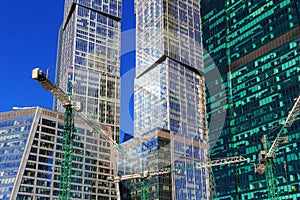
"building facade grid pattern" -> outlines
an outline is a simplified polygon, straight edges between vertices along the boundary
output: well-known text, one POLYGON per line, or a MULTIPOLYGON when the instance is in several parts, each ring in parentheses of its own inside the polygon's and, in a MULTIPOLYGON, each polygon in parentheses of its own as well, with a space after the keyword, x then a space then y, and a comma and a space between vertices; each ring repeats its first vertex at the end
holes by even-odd
MULTIPOLYGON (((220 82, 208 81, 208 85, 222 88, 226 93, 222 97, 218 94, 208 94, 207 102, 209 119, 217 112, 226 112, 226 120, 223 127, 209 129, 209 137, 211 142, 217 142, 211 152, 211 157, 228 157, 234 155, 239 155, 249 158, 251 163, 258 163, 258 155, 262 147, 261 137, 267 133, 270 142, 275 139, 279 126, 287 116, 287 112, 299 93, 299 35, 299 17, 300 5, 298 1, 280 1, 274 0, 270 1, 262 0, 253 2, 235 1, 205 1, 201 2, 203 41, 204 47, 210 55, 205 57, 205 73, 208 78, 215 67, 221 75, 220 82)), ((254 165, 247 163, 242 163, 238 165, 218 167, 214 168, 218 195, 218 199, 268 199, 268 195, 265 175, 254 174, 254 165)), ((275 166, 275 176, 279 186, 279 195, 284 199, 299 199, 299 172, 297 168, 297 161, 299 137, 299 121, 295 121, 292 127, 287 130, 289 143, 281 146, 276 153, 275 166)))
MULTIPOLYGON (((154 1, 136 0, 135 4, 136 20, 137 27, 136 32, 136 69, 134 109, 135 110, 134 133, 136 138, 125 143, 124 147, 128 152, 132 152, 140 161, 127 164, 133 168, 118 165, 126 171, 121 173, 132 173, 141 171, 142 165, 147 169, 154 170, 160 167, 181 167, 186 168, 196 162, 206 161, 207 151, 206 113, 205 109, 204 86, 200 21, 200 1, 172 1, 164 0, 154 1), (155 150, 161 148, 160 137, 151 136, 158 128, 167 130, 178 139, 170 139, 169 144, 165 146, 166 152, 157 155, 155 150), (163 162, 158 158, 151 155, 166 156, 167 162, 163 162), (132 147, 130 143, 135 144, 135 139, 144 141, 132 147)), ((165 188, 160 176, 149 178, 148 182, 150 186, 149 199, 205 199, 209 199, 207 172, 204 168, 203 170, 188 170, 181 174, 173 173, 167 178, 165 188)), ((132 195, 126 199, 139 199, 141 194, 141 186, 134 180, 123 183, 123 192, 132 195)))
MULTIPOLYGON (((63 118, 63 114, 38 107, 29 114, 25 114, 20 111, 11 112, 19 117, 8 117, 2 118, 6 113, 0 115, 0 122, 5 129, 3 129, 1 144, 4 142, 6 145, 1 147, 0 151, 10 151, 12 148, 15 151, 21 151, 20 158, 10 159, 12 164, 2 170, 4 174, 10 173, 9 177, 1 178, 2 185, 0 195, 5 199, 18 199, 22 200, 39 199, 59 199, 60 181, 60 165, 63 157, 62 146, 63 118), (21 140, 13 140, 10 146, 7 145, 6 138, 17 135, 21 140), (15 184, 13 180, 16 180, 15 184)), ((76 130, 74 137, 73 152, 71 191, 71 199, 94 199, 117 200, 117 190, 116 185, 106 180, 112 173, 111 153, 112 149, 109 143, 103 140, 100 135, 94 134, 88 126, 80 119, 75 118, 76 130)), ((14 156, 19 156, 17 152, 14 156)), ((7 163, 9 158, 5 158, 7 163)))

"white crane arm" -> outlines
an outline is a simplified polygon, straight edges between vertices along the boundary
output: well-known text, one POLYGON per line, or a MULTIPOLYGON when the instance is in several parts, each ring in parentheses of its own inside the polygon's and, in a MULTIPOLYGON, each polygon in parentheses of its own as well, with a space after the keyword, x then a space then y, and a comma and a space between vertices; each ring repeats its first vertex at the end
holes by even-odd
POLYGON ((60 100, 64 107, 65 106, 71 105, 71 101, 69 96, 60 88, 53 84, 46 76, 43 71, 38 68, 34 68, 32 72, 32 78, 38 81, 43 88, 53 94, 56 98, 60 100))
MULTIPOLYGON (((59 87, 55 85, 47 78, 45 74, 41 69, 37 68, 34 68, 32 72, 32 78, 38 81, 43 88, 53 94, 63 105, 63 106, 67 106, 71 105, 72 107, 72 103, 70 97, 59 87)), ((109 127, 104 125, 100 125, 92 119, 90 119, 85 115, 82 113, 78 112, 78 114, 96 133, 101 135, 112 144, 116 147, 115 148, 123 154, 125 154, 124 150, 122 148, 116 141, 112 139, 111 134, 112 136, 111 131, 109 127)))
POLYGON ((100 124, 93 119, 88 117, 83 113, 78 113, 79 116, 92 128, 94 132, 100 135, 114 146, 116 150, 120 152, 123 155, 127 157, 129 157, 124 150, 121 145, 120 145, 112 138, 112 134, 111 129, 109 126, 103 125, 100 124))
POLYGON ((125 180, 127 180, 137 178, 145 178, 149 176, 153 176, 167 174, 175 172, 181 173, 179 172, 184 171, 195 169, 200 169, 210 167, 217 166, 225 164, 229 164, 247 161, 247 159, 241 156, 236 156, 234 157, 230 157, 222 159, 215 160, 207 162, 201 162, 196 164, 191 167, 183 168, 179 168, 173 169, 169 167, 158 169, 160 170, 147 171, 147 170, 142 173, 132 174, 120 176, 111 177, 107 180, 110 180, 114 182, 119 182, 125 180))
POLYGON ((299 115, 300 109, 300 93, 296 101, 293 106, 293 107, 288 116, 284 124, 285 127, 290 127, 293 123, 297 117, 298 113, 299 115))
POLYGON ((224 158, 216 160, 212 160, 208 162, 204 163, 201 163, 197 164, 196 168, 198 169, 202 168, 211 167, 217 166, 225 164, 231 164, 236 163, 243 162, 247 161, 247 159, 241 156, 236 156, 232 157, 224 158))
POLYGON ((112 178, 113 177, 108 177, 108 179, 106 180, 113 181, 115 183, 117 183, 121 181, 126 180, 138 178, 146 178, 141 174, 129 174, 131 175, 116 176, 112 178))
POLYGON ((90 126, 93 130, 94 131, 102 136, 107 140, 114 145, 118 145, 116 141, 111 138, 111 129, 107 126, 103 125, 99 125, 95 120, 88 118, 85 114, 81 113, 78 113, 79 116, 90 126))
POLYGON ((287 118, 284 123, 282 128, 280 130, 276 138, 272 144, 268 152, 267 157, 274 157, 275 152, 279 147, 282 142, 286 141, 287 137, 287 136, 282 134, 285 128, 288 127, 292 126, 293 123, 297 117, 300 111, 300 95, 299 95, 290 112, 287 118))

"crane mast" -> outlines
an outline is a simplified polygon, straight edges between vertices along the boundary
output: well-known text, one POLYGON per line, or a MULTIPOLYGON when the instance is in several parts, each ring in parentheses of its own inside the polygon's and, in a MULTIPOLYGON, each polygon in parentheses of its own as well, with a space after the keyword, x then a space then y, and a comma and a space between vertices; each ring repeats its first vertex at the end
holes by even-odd
POLYGON ((288 116, 284 122, 278 134, 275 139, 271 145, 269 144, 268 139, 266 135, 263 136, 262 141, 264 150, 261 151, 259 155, 259 161, 260 161, 259 165, 255 170, 255 172, 261 174, 266 173, 266 178, 268 193, 268 198, 274 200, 279 199, 278 184, 275 176, 274 175, 274 162, 273 162, 276 150, 278 149, 280 145, 288 140, 286 132, 287 132, 286 128, 292 126, 293 123, 296 119, 300 111, 300 95, 299 95, 296 100, 288 116))
POLYGON ((68 106, 65 106, 64 118, 64 122, 63 141, 62 149, 64 154, 63 153, 63 158, 61 166, 60 177, 61 182, 60 183, 60 199, 63 200, 69 200, 70 198, 70 188, 71 180, 72 162, 73 142, 73 138, 75 130, 74 121, 74 114, 71 105, 66 105, 68 106))
POLYGON ((75 130, 74 119, 74 111, 77 111, 79 116, 93 129, 93 131, 101 136, 109 142, 120 152, 124 155, 126 154, 122 147, 113 140, 110 127, 104 125, 100 125, 92 119, 88 118, 87 116, 80 112, 81 108, 80 104, 74 103, 71 101, 72 91, 72 87, 71 82, 68 82, 68 95, 59 87, 51 82, 42 70, 35 68, 32 72, 32 79, 38 80, 38 82, 43 88, 51 93, 61 102, 65 109, 64 116, 64 122, 63 143, 63 160, 61 164, 60 190, 60 200, 69 200, 70 198, 71 179, 72 163, 73 143, 73 139, 75 130))
MULTIPOLYGON (((60 200, 70 200, 70 190, 71 178, 72 162, 73 140, 74 130, 75 132, 74 119, 74 115, 71 100, 72 90, 71 92, 71 87, 68 88, 68 95, 63 90, 52 83, 48 78, 43 71, 38 68, 34 68, 32 72, 32 78, 38 81, 43 88, 51 93, 62 103, 65 108, 64 117, 64 129, 62 137, 62 141, 63 159, 61 164, 60 177, 60 197, 59 195, 60 200)), ((68 87, 70 85, 68 82, 68 87)))

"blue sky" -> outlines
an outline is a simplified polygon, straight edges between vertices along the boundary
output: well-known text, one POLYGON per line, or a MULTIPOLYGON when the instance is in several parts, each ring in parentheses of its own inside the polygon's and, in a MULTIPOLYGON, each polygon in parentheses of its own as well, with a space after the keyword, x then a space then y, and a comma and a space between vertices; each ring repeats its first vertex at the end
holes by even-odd
MULTIPOLYGON (((56 53, 58 30, 63 18, 63 0, 42 0, 44 1, 33 0, 27 1, 18 0, 14 1, 1 1, 0 24, 1 29, 0 34, 1 53, 0 92, 0 112, 11 110, 13 106, 34 106, 38 105, 47 108, 52 108, 52 95, 42 89, 40 85, 31 79, 31 72, 33 68, 38 67, 45 69, 49 66, 55 66, 56 58, 56 53)), ((50 69, 50 78, 54 79, 54 69, 50 69)))
MULTIPOLYGON (((0 112, 11 111, 14 106, 20 107, 37 106, 52 109, 53 95, 46 91, 35 81, 31 77, 31 72, 36 66, 46 71, 48 67, 56 65, 56 58, 58 31, 63 19, 63 14, 64 0, 45 0, 41 1, 35 0, 26 1, 18 0, 16 1, 3 1, 1 5, 3 9, 0 13, 0 23, 1 29, 0 33, 1 51, 1 62, 0 83, 1 87, 0 94, 0 112)), ((135 19, 133 11, 133 0, 123 1, 122 33, 123 39, 122 43, 123 49, 121 53, 121 75, 130 79, 122 84, 124 90, 122 92, 123 100, 121 107, 121 116, 122 114, 121 124, 122 132, 133 133, 133 111, 132 107, 133 103, 133 84, 135 61, 135 19)), ((54 83, 55 73, 55 68, 49 68, 49 77, 54 83)))

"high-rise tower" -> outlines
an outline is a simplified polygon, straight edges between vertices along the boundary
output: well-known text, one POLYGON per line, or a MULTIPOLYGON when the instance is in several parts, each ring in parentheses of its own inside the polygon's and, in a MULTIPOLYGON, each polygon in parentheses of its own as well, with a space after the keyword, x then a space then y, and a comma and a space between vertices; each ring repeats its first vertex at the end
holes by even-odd
MULTIPOLYGON (((274 140, 282 123, 287 116, 287 112, 293 104, 295 99, 299 94, 300 64, 300 21, 299 17, 300 9, 299 1, 288 0, 284 1, 272 0, 243 1, 203 0, 201 4, 203 39, 203 46, 214 62, 209 59, 205 59, 205 75, 210 76, 212 69, 216 68, 221 78, 217 81, 206 82, 212 86, 222 88, 223 93, 208 94, 207 103, 209 119, 216 113, 223 112, 227 120, 219 122, 219 127, 209 128, 210 141, 216 143, 211 152, 211 156, 216 158, 240 155, 250 159, 251 163, 243 163, 220 168, 216 167, 214 171, 219 199, 268 199, 268 192, 265 175, 254 174, 254 163, 258 164, 258 153, 263 149, 262 140, 263 135, 268 135, 270 143, 274 140)), ((289 144, 284 144, 277 150, 274 162, 274 180, 279 184, 278 192, 282 199, 299 199, 299 164, 298 160, 299 150, 299 133, 300 127, 298 119, 287 131, 289 144)))
MULTIPOLYGON (((200 19, 200 2, 195 0, 190 1, 152 0, 135 0, 136 26, 136 70, 134 106, 135 110, 134 131, 135 139, 124 144, 124 148, 135 153, 135 157, 139 158, 131 167, 125 166, 124 171, 129 174, 131 170, 138 172, 143 164, 145 169, 159 169, 165 167, 188 167, 197 162, 206 160, 207 144, 204 87, 200 19)), ((166 176, 161 175, 148 179, 149 189, 148 194, 149 199, 208 199, 207 170, 185 170, 181 174, 173 173, 166 176)), ((137 182, 122 186, 129 191, 138 190, 137 182)), ((130 192, 125 198, 130 199, 138 199, 139 193, 130 192)))
MULTIPOLYGON (((120 92, 120 28, 121 6, 121 0, 108 1, 86 0, 65 0, 64 20, 60 31, 58 55, 56 78, 57 84, 66 91, 68 81, 72 81, 73 85, 73 90, 72 99, 76 102, 81 102, 83 106, 83 110, 87 115, 96 119, 101 123, 108 125, 112 128, 113 138, 118 141, 119 140, 120 92)), ((63 111, 62 107, 58 101, 54 106, 58 111, 63 111)))
MULTIPOLYGON (((108 0, 104 1, 92 0, 65 0, 64 19, 60 31, 57 61, 56 81, 59 87, 67 91, 68 84, 71 80, 73 86, 72 101, 82 103, 83 112, 89 117, 96 119, 102 124, 109 126, 112 131, 112 138, 118 142, 119 138, 120 98, 120 38, 121 0, 108 0)), ((97 175, 98 180, 96 184, 102 188, 98 191, 101 195, 97 196, 98 199, 110 199, 116 197, 114 184, 106 181, 108 173, 112 172, 106 170, 97 175)), ((104 168, 108 166, 112 167, 112 161, 111 157, 107 157, 106 152, 112 154, 111 150, 106 151, 106 147, 107 141, 102 137, 103 148, 98 151, 104 150, 99 157, 102 161, 97 164, 104 168)), ((55 102, 54 106, 57 110, 62 112, 64 110, 60 102, 55 102)))
MULTIPOLYGON (((55 199, 59 199, 60 189, 60 170, 63 157, 62 144, 62 134, 64 130, 64 114, 39 107, 32 108, 0 113, 0 200, 30 199, 45 199, 50 200, 55 199)), ((104 142, 100 135, 95 135, 87 124, 81 118, 75 118, 76 129, 74 136, 72 171, 72 179, 70 187, 70 199, 86 199, 113 200, 117 200, 117 189, 113 183, 102 180, 107 178, 112 172, 110 154, 111 148, 108 142, 104 142)))

